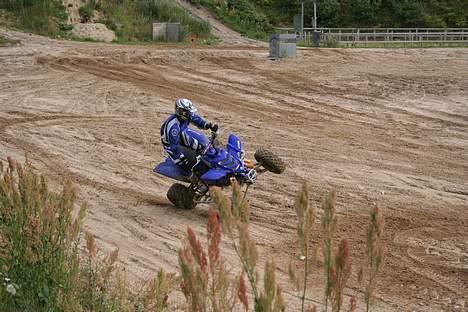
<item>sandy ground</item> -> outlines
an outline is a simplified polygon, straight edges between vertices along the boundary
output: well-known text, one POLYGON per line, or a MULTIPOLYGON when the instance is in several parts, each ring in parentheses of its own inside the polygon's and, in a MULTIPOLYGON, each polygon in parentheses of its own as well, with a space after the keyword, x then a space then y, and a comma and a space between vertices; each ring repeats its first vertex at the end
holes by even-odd
MULTIPOLYGON (((355 295, 362 304, 363 294, 355 276, 365 250, 365 234, 369 211, 376 203, 383 209, 386 220, 386 254, 384 270, 378 285, 376 305, 379 311, 468 311, 468 49, 387 50, 331 49, 300 50, 297 58, 270 62, 267 50, 246 47, 201 49, 153 46, 146 47, 60 42, 33 36, 9 33, 22 40, 23 46, 0 48, 0 159, 4 162, 8 154, 22 160, 27 152, 35 168, 45 173, 54 185, 70 177, 79 188, 79 200, 89 204, 86 229, 95 234, 104 252, 117 247, 132 279, 146 277, 161 267, 169 271, 176 271, 177 253, 187 226, 203 234, 208 207, 203 205, 192 211, 182 211, 170 205, 164 196, 172 181, 152 174, 151 168, 162 159, 158 128, 173 108, 174 98, 183 96, 194 100, 203 116, 220 124, 225 139, 231 131, 243 139, 249 156, 261 145, 269 146, 288 162, 288 170, 282 175, 263 175, 249 196, 253 208, 251 232, 258 243, 262 261, 274 257, 279 267, 278 276, 287 300, 294 305, 298 302, 287 282, 287 264, 298 258, 293 207, 294 195, 304 178, 309 184, 314 205, 320 206, 321 199, 332 187, 337 189, 338 239, 347 238, 352 246, 354 270, 346 296, 355 295)), ((319 263, 314 269, 308 298, 314 302, 322 301, 323 274, 319 263)), ((316 248, 321 238, 318 220, 313 241, 316 248)), ((225 254, 231 264, 235 264, 233 252, 225 245, 225 254)))

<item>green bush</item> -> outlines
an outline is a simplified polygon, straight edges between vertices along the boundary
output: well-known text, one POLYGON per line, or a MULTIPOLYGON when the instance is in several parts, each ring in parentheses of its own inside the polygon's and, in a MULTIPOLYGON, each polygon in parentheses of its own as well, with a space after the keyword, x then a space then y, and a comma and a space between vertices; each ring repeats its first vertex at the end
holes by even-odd
POLYGON ((81 18, 84 22, 89 22, 93 15, 93 10, 91 6, 87 5, 84 5, 79 8, 79 14, 81 18))
POLYGON ((65 8, 63 6, 61 1, 57 0, 6 0, 5 8, 14 14, 16 18, 16 26, 22 29, 38 34, 56 36, 62 31, 67 19, 65 8))
POLYGON ((325 43, 325 47, 330 48, 338 48, 339 46, 339 41, 336 39, 331 37, 327 37, 329 38, 326 38, 325 43))
POLYGON ((86 208, 81 208, 78 219, 73 220, 71 216, 76 193, 70 184, 66 184, 60 193, 50 191, 44 178, 33 173, 29 166, 23 167, 16 164, 13 160, 9 160, 9 166, 5 173, 0 166, 3 177, 0 181, 0 271, 10 288, 0 287, 0 296, 2 304, 10 311, 23 310, 33 307, 37 307, 37 311, 55 310, 67 303, 74 297, 74 289, 75 279, 79 273, 79 263, 77 256, 81 225, 86 208))

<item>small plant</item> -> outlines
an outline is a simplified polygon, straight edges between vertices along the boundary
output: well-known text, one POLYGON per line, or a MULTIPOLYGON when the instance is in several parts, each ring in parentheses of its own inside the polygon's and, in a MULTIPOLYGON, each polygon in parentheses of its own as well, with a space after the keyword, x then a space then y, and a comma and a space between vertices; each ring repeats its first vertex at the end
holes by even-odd
POLYGON ((212 36, 209 37, 202 42, 209 46, 213 46, 217 45, 222 42, 221 41, 218 37, 212 36))
POLYGON ((79 8, 79 14, 81 18, 81 21, 85 23, 89 22, 93 16, 93 11, 92 7, 87 4, 83 5, 79 8))
POLYGON ((344 289, 349 278, 351 274, 351 263, 349 257, 349 246, 347 240, 343 239, 340 244, 336 253, 334 257, 334 263, 332 267, 331 276, 331 289, 330 293, 332 305, 332 312, 340 312, 343 305, 343 299, 344 289))
POLYGON ((245 283, 241 274, 238 284, 230 279, 229 273, 225 266, 224 261, 220 256, 221 226, 216 212, 210 209, 207 227, 207 240, 208 250, 205 252, 202 245, 191 228, 189 227, 187 231, 187 240, 185 245, 179 252, 179 265, 182 277, 182 283, 181 288, 188 303, 191 311, 234 311, 238 297, 247 311, 248 305, 245 283))
POLYGON ((332 288, 332 276, 334 261, 333 253, 334 245, 334 235, 336 231, 337 221, 337 217, 335 213, 335 205, 336 195, 334 189, 326 196, 322 203, 323 214, 322 219, 323 243, 323 251, 325 274, 325 300, 324 298, 325 311, 327 311, 329 298, 331 294, 332 288))
POLYGON ((384 250, 383 238, 384 220, 381 211, 377 206, 371 211, 370 221, 367 230, 366 250, 367 252, 367 264, 366 271, 359 274, 361 280, 364 278, 366 285, 365 295, 366 307, 366 311, 370 311, 371 304, 377 278, 383 264, 384 250), (366 273, 366 276, 363 274, 366 273))
POLYGON ((218 189, 213 189, 212 194, 215 205, 219 213, 223 226, 223 230, 230 240, 231 244, 237 255, 241 264, 243 272, 249 282, 254 302, 254 311, 271 312, 284 311, 285 307, 281 292, 281 288, 276 284, 275 273, 276 267, 273 261, 266 262, 264 275, 263 292, 258 288, 258 274, 257 269, 258 253, 255 241, 250 237, 248 228, 250 219, 250 206, 244 197, 237 182, 232 182, 232 196, 231 201, 218 189))
POLYGON ((332 37, 327 37, 325 41, 325 47, 330 48, 339 48, 340 45, 338 40, 332 37))
POLYGON ((90 22, 94 15, 94 11, 99 9, 100 8, 99 3, 96 2, 96 0, 90 0, 84 4, 80 7, 78 11, 81 18, 81 21, 85 23, 90 22))

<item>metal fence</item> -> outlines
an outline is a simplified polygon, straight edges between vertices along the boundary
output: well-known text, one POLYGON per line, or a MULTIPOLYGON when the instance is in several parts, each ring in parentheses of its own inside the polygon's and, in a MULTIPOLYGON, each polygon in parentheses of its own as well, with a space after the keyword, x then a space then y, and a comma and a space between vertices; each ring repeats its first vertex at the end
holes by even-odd
MULTIPOLYGON (((468 28, 316 28, 320 33, 320 39, 323 40, 333 39, 339 42, 401 42, 451 42, 468 43, 468 28)), ((283 33, 296 33, 298 40, 303 41, 309 45, 312 41, 312 34, 314 30, 311 28, 304 28, 303 32, 294 32, 294 28, 279 28, 278 30, 283 33)))

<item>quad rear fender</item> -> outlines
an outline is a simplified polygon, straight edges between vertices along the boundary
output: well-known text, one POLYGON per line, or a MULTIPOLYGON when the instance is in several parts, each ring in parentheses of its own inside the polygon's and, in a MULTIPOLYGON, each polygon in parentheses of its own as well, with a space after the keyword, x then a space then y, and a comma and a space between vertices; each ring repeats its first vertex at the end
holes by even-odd
POLYGON ((173 161, 166 157, 165 161, 157 165, 153 170, 154 173, 157 173, 176 180, 183 182, 189 182, 189 178, 191 174, 191 172, 187 172, 185 171, 179 166, 173 163, 173 161))

